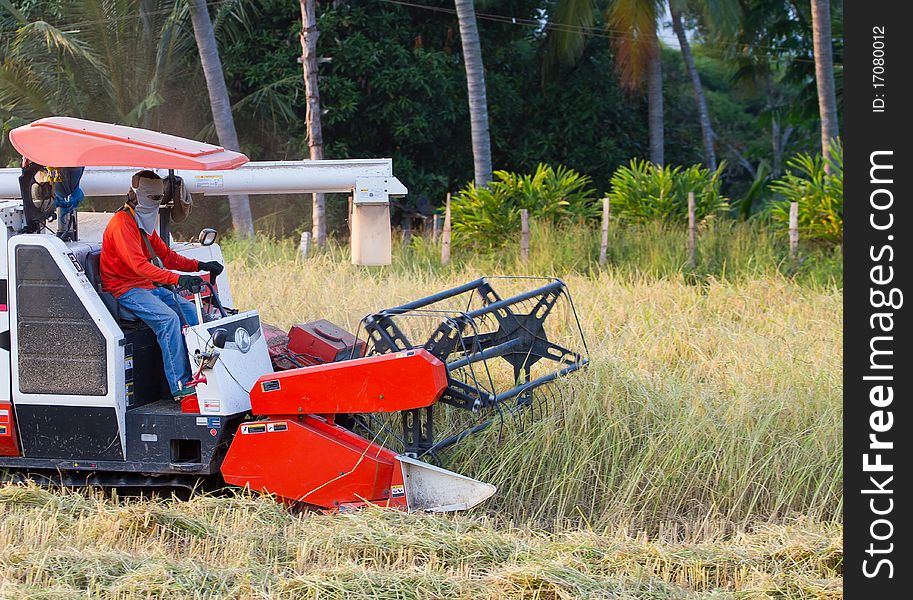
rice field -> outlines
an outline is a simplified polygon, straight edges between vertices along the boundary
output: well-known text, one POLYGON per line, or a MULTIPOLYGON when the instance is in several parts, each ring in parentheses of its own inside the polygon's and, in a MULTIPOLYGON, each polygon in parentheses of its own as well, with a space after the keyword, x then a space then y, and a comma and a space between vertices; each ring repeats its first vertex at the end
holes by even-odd
POLYGON ((840 526, 800 521, 785 525, 763 525, 733 536, 704 533, 689 537, 651 538, 621 529, 597 531, 585 527, 549 533, 527 527, 509 526, 482 515, 434 516, 414 515, 378 510, 332 516, 316 514, 293 515, 268 498, 201 496, 187 501, 129 500, 72 492, 52 492, 31 486, 0 487, 0 598, 70 599, 85 598, 381 598, 385 599, 506 598, 677 598, 709 596, 717 598, 835 598, 841 595, 842 550, 840 526))
POLYGON ((0 487, 0 598, 533 598, 840 597, 842 575, 842 291, 837 277, 784 272, 775 243, 759 248, 760 259, 741 258, 722 273, 707 256, 699 276, 681 270, 678 256, 655 258, 653 270, 628 268, 621 257, 617 266, 598 270, 590 261, 568 268, 572 253, 534 251, 527 266, 507 254, 494 258, 469 255, 450 266, 436 265, 433 250, 421 241, 408 250, 398 249, 394 266, 372 270, 347 264, 339 247, 304 261, 291 243, 227 244, 235 305, 258 308, 265 321, 283 326, 324 317, 353 331, 364 314, 489 274, 562 274, 573 295, 590 348, 591 367, 555 385, 551 413, 518 435, 503 435, 494 427, 444 456, 448 468, 497 484, 498 495, 471 513, 453 516, 411 515, 375 510, 335 516, 291 513, 270 500, 238 494, 177 499, 134 499, 23 486, 0 487))

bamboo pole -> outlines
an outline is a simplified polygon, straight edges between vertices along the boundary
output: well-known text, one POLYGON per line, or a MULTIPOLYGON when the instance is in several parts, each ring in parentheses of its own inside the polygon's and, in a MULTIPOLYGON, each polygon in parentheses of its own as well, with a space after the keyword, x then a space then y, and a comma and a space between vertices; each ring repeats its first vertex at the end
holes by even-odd
POLYGON ((794 261, 797 259, 798 251, 799 232, 798 229, 798 202, 791 202, 790 206, 789 221, 789 249, 790 259, 794 261))
POLYGON ((696 244, 697 232, 695 210, 695 199, 694 192, 688 192, 688 212, 689 230, 688 241, 689 263, 690 268, 693 272, 696 268, 696 244))
POLYGON ((522 263, 527 263, 529 259, 529 244, 530 240, 529 219, 528 209, 520 209, 521 223, 520 252, 520 259, 522 263))
POLYGON ((442 233, 441 254, 441 260, 442 264, 449 264, 451 259, 451 194, 448 192, 446 200, 444 222, 442 233))
POLYGON ((610 205, 610 199, 606 196, 603 200, 602 231, 599 258, 599 265, 604 266, 607 261, 608 231, 609 231, 610 205))

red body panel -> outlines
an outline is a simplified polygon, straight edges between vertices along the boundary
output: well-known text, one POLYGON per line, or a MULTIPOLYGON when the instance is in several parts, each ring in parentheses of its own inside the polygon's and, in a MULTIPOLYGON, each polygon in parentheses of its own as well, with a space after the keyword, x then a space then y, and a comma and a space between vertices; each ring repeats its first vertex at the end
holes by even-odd
POLYGON ((227 483, 277 495, 287 500, 298 501, 329 509, 336 509, 341 505, 368 501, 393 506, 405 506, 405 493, 402 487, 402 470, 394 453, 351 432, 317 417, 305 416, 297 420, 260 421, 242 424, 234 438, 221 468, 224 479, 227 483))
POLYGON ((424 349, 412 350, 290 370, 262 376, 251 391, 252 412, 257 415, 281 415, 392 412, 428 406, 439 399, 448 383, 446 365, 424 349))
POLYGON ((17 440, 12 405, 7 402, 0 402, 0 456, 20 456, 17 440))

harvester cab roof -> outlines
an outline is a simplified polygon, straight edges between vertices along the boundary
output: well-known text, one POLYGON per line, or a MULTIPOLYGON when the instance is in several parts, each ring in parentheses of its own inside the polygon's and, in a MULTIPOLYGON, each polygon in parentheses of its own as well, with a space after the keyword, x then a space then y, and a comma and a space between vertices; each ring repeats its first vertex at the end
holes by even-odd
MULTIPOLYGON (((392 173, 390 160, 316 161, 249 163, 246 156, 220 147, 150 131, 68 118, 51 118, 11 131, 10 140, 23 156, 22 169, 0 169, 0 235, 0 467, 15 477, 36 477, 65 485, 195 486, 201 479, 247 487, 331 511, 371 503, 413 510, 467 509, 492 495, 495 487, 435 466, 449 447, 494 425, 500 430, 535 417, 549 400, 544 385, 587 365, 586 348, 567 288, 560 280, 538 281, 535 288, 501 296, 492 279, 482 279, 364 317, 356 336, 324 321, 293 326, 288 335, 262 323, 258 311, 234 308, 226 270, 192 297, 200 324, 182 328, 198 383, 196 402, 177 403, 168 391, 155 334, 100 286, 101 231, 110 215, 76 212, 82 195, 124 195, 132 174, 143 168, 157 170, 170 184, 194 193, 349 192, 355 197, 355 221, 362 210, 361 263, 389 251, 389 197, 407 192, 392 173), (564 324, 552 325, 556 313, 563 313, 564 324), (47 226, 56 217, 57 232, 47 226)), ((204 230, 194 243, 171 243, 174 251, 194 259, 224 261, 213 230, 204 230)), ((181 196, 174 186, 159 211, 159 232, 167 242, 171 209, 181 196)), ((508 279, 503 286, 529 286, 529 279, 508 279)))

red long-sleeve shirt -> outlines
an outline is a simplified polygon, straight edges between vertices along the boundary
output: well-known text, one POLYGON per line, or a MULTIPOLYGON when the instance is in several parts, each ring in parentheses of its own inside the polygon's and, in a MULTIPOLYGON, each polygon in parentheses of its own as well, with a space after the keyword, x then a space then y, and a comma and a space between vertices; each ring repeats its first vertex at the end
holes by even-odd
MULTIPOLYGON (((137 223, 129 211, 123 210, 116 212, 107 225, 103 235, 100 259, 100 270, 103 290, 119 297, 132 288, 152 289, 155 283, 177 285, 179 277, 177 273, 159 268, 151 263, 147 248, 141 237, 137 223)), ((156 254, 166 268, 189 272, 199 271, 199 262, 180 255, 172 250, 165 244, 157 233, 153 233, 147 237, 156 254)))

